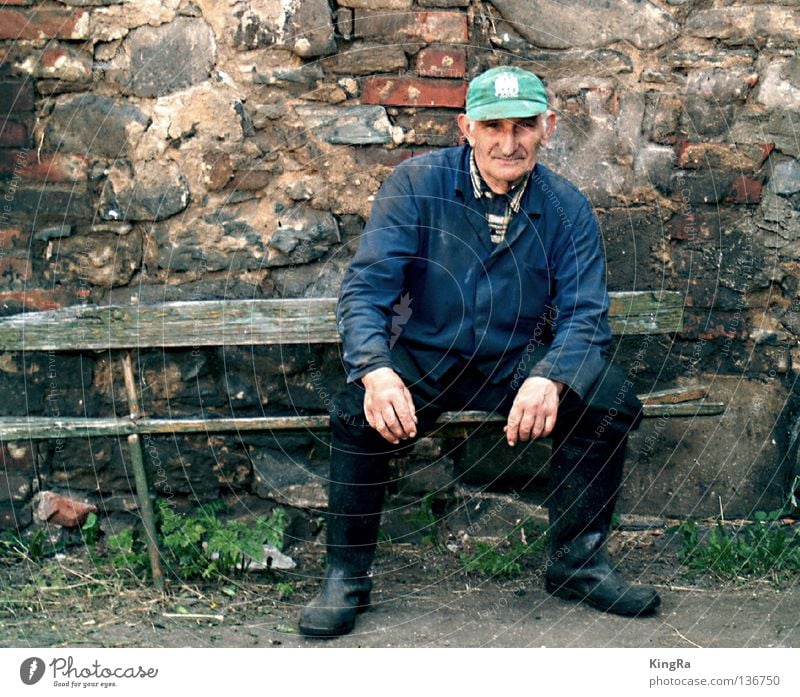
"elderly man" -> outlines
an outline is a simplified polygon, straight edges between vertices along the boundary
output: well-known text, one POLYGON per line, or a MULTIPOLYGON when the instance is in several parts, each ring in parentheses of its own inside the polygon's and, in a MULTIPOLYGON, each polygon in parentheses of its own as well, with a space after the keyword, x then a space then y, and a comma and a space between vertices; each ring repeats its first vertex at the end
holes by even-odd
POLYGON ((457 119, 467 143, 410 159, 397 167, 382 186, 342 289, 337 317, 348 381, 333 410, 327 538, 327 570, 320 594, 302 611, 298 627, 307 636, 337 636, 353 630, 357 614, 367 608, 372 584, 368 573, 376 544, 389 460, 430 429, 443 410, 480 409, 506 414, 505 437, 511 447, 522 441, 551 436, 553 489, 549 499, 551 552, 546 571, 546 589, 557 597, 580 600, 603 611, 632 616, 652 613, 661 602, 655 590, 625 582, 610 563, 605 547, 617 492, 620 488, 627 435, 641 420, 641 406, 623 372, 606 360, 610 334, 600 231, 588 200, 572 185, 536 161, 557 125, 543 85, 536 75, 512 66, 485 71, 469 83, 466 112, 457 119))

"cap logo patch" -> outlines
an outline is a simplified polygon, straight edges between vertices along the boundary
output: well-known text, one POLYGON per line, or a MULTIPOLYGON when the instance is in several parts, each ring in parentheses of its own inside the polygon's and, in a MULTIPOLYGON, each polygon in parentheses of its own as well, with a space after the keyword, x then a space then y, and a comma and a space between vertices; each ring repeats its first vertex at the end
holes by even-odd
POLYGON ((495 79, 494 85, 495 91, 495 96, 499 98, 516 98, 519 94, 519 85, 517 77, 510 73, 503 73, 495 79))

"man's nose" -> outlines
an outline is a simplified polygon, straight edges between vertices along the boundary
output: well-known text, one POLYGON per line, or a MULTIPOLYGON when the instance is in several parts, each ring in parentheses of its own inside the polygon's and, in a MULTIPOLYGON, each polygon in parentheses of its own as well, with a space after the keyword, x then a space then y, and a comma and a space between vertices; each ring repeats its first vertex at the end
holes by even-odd
POLYGON ((503 156, 508 157, 512 156, 516 150, 517 146, 517 142, 516 135, 513 128, 509 129, 504 129, 500 136, 500 148, 503 156))

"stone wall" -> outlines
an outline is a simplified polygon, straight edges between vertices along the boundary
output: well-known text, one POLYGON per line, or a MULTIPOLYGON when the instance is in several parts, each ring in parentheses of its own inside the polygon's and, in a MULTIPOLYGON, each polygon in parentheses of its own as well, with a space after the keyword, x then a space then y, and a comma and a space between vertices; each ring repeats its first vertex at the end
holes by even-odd
MULTIPOLYGON (((624 510, 655 514, 738 514, 779 505, 793 476, 793 386, 800 367, 800 261, 798 108, 800 104, 800 15, 795 1, 643 0, 561 3, 554 0, 137 0, 5 0, 0 7, 0 308, 4 315, 84 303, 334 295, 380 183, 402 158, 457 142, 456 115, 463 105, 467 80, 488 67, 511 63, 532 69, 546 80, 560 116, 559 130, 542 159, 583 188, 595 206, 603 228, 611 290, 675 289, 686 293, 686 330, 675 336, 624 338, 614 355, 633 372, 639 392, 705 380, 732 405, 726 418, 649 420, 634 440, 624 510)), ((342 378, 335 348, 153 352, 140 355, 145 406, 150 414, 248 414, 320 411, 342 378)), ((313 510, 323 508, 326 442, 313 434, 276 439, 267 436, 148 438, 144 447, 160 493, 188 501, 222 497, 249 510, 280 503, 313 510)), ((129 466, 119 442, 97 440, 3 445, 0 526, 30 523, 38 490, 69 492, 102 505, 109 515, 120 516, 134 507, 129 466)), ((126 413, 121 378, 108 355, 0 354, 3 414, 126 413)), ((400 479, 399 493, 412 503, 431 490, 445 499, 453 490, 453 472, 475 472, 472 462, 494 458, 500 437, 490 436, 480 452, 424 441, 418 456, 427 465, 400 479)), ((538 480, 539 464, 500 456, 482 481, 501 482, 538 480)), ((309 519, 298 514, 298 535, 309 519)))

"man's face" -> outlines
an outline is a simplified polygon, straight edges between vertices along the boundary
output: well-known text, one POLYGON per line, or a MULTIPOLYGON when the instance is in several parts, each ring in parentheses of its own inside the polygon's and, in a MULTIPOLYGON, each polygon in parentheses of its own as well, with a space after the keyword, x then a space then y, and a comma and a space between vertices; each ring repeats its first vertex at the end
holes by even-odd
POLYGON ((540 147, 547 142, 555 127, 556 117, 554 113, 549 112, 535 117, 481 121, 471 121, 462 113, 458 119, 459 127, 473 148, 478 169, 490 188, 497 193, 505 193, 516 182, 534 167, 540 147))

